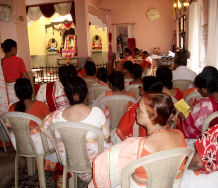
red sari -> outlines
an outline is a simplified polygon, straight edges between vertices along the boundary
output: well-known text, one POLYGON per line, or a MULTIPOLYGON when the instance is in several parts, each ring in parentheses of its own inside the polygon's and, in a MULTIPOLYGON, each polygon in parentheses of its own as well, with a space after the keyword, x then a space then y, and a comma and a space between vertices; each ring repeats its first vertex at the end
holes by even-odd
MULTIPOLYGON (((136 103, 124 114, 119 123, 118 127, 116 131, 116 133, 122 141, 129 137, 132 137, 133 135, 133 129, 134 123, 136 120, 136 109, 138 108, 139 104, 140 103, 136 103)), ((145 137, 146 135, 146 128, 139 126, 139 137, 145 137)))
POLYGON ((201 173, 205 173, 208 174, 218 170, 218 130, 218 124, 215 125, 203 133, 202 137, 198 139, 195 143, 195 146, 198 153, 200 157, 204 167, 200 171, 201 173))

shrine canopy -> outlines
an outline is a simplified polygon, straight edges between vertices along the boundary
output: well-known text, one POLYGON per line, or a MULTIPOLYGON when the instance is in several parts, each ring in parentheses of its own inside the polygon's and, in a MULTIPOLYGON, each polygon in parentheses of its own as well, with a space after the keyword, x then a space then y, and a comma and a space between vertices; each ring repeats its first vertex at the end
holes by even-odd
POLYGON ((60 3, 54 4, 56 3, 44 4, 36 6, 27 6, 26 8, 27 14, 27 18, 30 22, 30 20, 35 21, 39 19, 40 19, 41 16, 44 16, 48 18, 52 17, 55 13, 57 13, 61 16, 68 15, 66 14, 71 14, 74 24, 76 24, 75 13, 75 9, 74 2, 71 2, 67 3, 60 3))

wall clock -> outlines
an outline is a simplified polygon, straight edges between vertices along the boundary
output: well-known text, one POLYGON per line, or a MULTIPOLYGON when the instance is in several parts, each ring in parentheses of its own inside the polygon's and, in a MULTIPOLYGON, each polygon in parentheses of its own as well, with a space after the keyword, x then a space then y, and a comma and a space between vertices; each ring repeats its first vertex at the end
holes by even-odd
POLYGON ((147 11, 147 16, 149 20, 154 22, 155 21, 158 19, 159 19, 160 15, 160 12, 156 9, 151 9, 147 11))

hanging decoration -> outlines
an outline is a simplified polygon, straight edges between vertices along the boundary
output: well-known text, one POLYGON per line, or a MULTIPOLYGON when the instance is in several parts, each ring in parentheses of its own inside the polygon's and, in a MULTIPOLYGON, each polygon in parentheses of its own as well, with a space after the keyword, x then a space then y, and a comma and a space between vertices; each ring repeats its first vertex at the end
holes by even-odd
POLYGON ((45 4, 37 6, 27 6, 26 9, 28 19, 33 20, 37 20, 42 16, 44 16, 48 18, 52 16, 55 12, 62 16, 70 13, 73 19, 74 24, 76 24, 75 13, 75 9, 74 2, 69 2, 71 3, 53 3, 45 4))

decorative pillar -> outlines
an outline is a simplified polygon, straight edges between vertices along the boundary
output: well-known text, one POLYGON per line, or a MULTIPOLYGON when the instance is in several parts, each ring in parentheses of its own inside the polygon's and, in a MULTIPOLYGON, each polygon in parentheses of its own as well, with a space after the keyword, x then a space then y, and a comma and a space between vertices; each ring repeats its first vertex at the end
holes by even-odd
POLYGON ((88 9, 88 0, 75 0, 75 8, 76 26, 77 43, 78 57, 78 66, 81 67, 82 67, 85 61, 88 56, 91 56, 90 44, 89 33, 89 28, 88 9))

